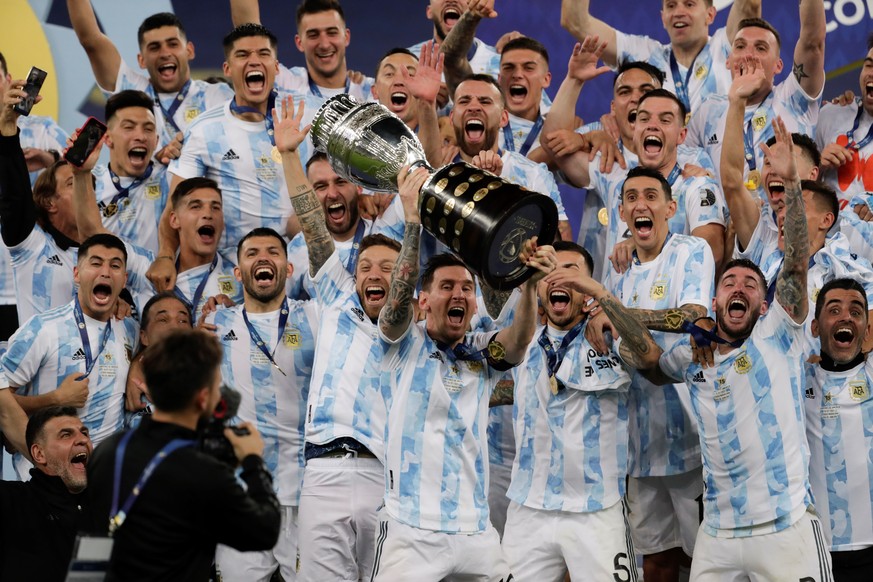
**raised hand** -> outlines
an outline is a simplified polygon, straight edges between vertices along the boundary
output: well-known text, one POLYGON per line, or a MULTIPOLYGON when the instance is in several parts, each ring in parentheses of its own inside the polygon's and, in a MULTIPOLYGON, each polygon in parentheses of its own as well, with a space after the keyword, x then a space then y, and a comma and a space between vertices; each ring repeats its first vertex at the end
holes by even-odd
POLYGON ((788 180, 797 177, 797 171, 796 164, 793 152, 794 150, 791 133, 787 130, 781 117, 777 116, 772 123, 776 141, 771 147, 763 143, 760 146, 771 167, 772 171, 788 180))
POLYGON ((417 70, 413 75, 404 67, 400 67, 400 73, 403 80, 413 97, 430 104, 436 104, 440 90, 444 59, 445 55, 440 52, 440 45, 428 40, 421 48, 417 70))
POLYGON ((752 57, 736 58, 732 63, 733 80, 729 92, 729 98, 746 100, 757 93, 764 85, 767 81, 759 58, 752 57))
POLYGON ((575 45, 568 64, 568 77, 585 82, 609 71, 609 67, 604 65, 597 67, 597 64, 601 57, 607 46, 607 42, 599 43, 599 36, 586 36, 582 42, 575 45))
POLYGON ((281 118, 277 113, 277 109, 273 108, 274 132, 274 138, 277 149, 281 152, 294 152, 297 148, 304 140, 311 126, 310 124, 301 129, 300 126, 304 113, 305 106, 303 100, 300 101, 296 113, 294 109, 293 97, 287 95, 282 99, 281 118))

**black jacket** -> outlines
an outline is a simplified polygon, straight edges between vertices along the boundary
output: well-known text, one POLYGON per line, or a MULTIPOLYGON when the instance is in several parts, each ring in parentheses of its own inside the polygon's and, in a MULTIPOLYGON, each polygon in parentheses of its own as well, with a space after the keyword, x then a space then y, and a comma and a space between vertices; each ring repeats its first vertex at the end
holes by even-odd
POLYGON ((60 478, 47 475, 38 469, 31 469, 31 480, 27 482, 9 481, 0 481, 0 547, 0 580, 45 582, 65 580, 77 531, 83 523, 81 504, 85 494, 71 494, 60 478))
MULTIPOLYGON (((277 543, 280 527, 280 506, 272 488, 270 475, 259 457, 249 456, 244 460, 241 477, 248 487, 246 492, 237 482, 229 467, 190 446, 171 453, 157 468, 143 489, 124 523, 114 535, 114 546, 107 580, 142 581, 204 581, 208 579, 217 544, 221 543, 243 551, 269 550, 277 543)), ((129 441, 123 462, 119 502, 121 507, 145 467, 158 451, 174 438, 195 439, 195 432, 177 425, 157 422, 146 416, 129 441)), ((116 448, 121 437, 120 433, 109 438, 97 447, 88 465, 90 514, 94 521, 88 530, 99 535, 106 535, 111 505, 116 448)))

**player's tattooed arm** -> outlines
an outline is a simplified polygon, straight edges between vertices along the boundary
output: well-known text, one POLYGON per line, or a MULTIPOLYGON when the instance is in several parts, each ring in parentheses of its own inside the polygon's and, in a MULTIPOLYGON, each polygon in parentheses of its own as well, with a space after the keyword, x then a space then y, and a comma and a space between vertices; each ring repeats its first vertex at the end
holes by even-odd
POLYGON ((497 290, 489 286, 481 277, 478 281, 481 289, 483 300, 486 306, 488 315, 494 319, 498 318, 505 304, 512 293, 512 290, 504 291, 497 290))
POLYGON ((792 72, 797 80, 799 83, 805 78, 809 78, 809 75, 804 72, 804 64, 795 62, 792 68, 792 72))
POLYGON ((699 319, 707 316, 707 309, 701 305, 688 304, 675 308, 655 310, 641 309, 634 309, 633 313, 640 323, 650 330, 677 333, 681 332, 683 324, 687 322, 693 322, 699 319))
POLYGON ((512 405, 514 402, 514 381, 510 378, 505 378, 498 381, 489 398, 489 407, 512 405))
POLYGON ((327 228, 324 213, 320 203, 307 179, 306 183, 295 185, 294 191, 291 195, 291 201, 297 215, 308 249, 310 272, 313 276, 318 272, 330 256, 334 253, 335 247, 334 241, 327 228))
POLYGON ((807 282, 809 254, 809 244, 805 208, 800 181, 796 177, 785 181, 785 195, 786 211, 783 228, 785 241, 784 262, 776 283, 776 298, 791 317, 799 323, 805 320, 808 313, 807 282))
POLYGON ((379 323, 382 333, 388 338, 393 340, 400 337, 412 321, 413 309, 412 301, 419 274, 419 254, 421 225, 417 222, 406 222, 402 247, 393 271, 387 301, 379 316, 379 323))
POLYGON ((597 300, 602 308, 621 337, 620 353, 623 359, 631 366, 638 369, 651 369, 656 367, 662 350, 655 342, 643 321, 640 310, 627 308, 612 293, 604 292, 597 300))
POLYGON ((473 45, 477 26, 483 17, 488 17, 487 11, 482 5, 486 4, 474 0, 458 20, 443 42, 441 49, 445 56, 444 73, 450 96, 453 96, 457 85, 466 77, 474 73, 466 56, 473 45))

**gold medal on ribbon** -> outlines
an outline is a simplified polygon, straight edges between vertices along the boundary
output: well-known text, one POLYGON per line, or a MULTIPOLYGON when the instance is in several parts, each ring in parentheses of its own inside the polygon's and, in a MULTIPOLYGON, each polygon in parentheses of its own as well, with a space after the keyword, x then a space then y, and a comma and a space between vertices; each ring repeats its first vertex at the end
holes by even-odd
POLYGON ((609 219, 608 212, 606 208, 601 208, 598 212, 597 216, 600 224, 604 226, 608 225, 609 219))
POLYGON ((550 390, 553 395, 557 395, 559 389, 557 380, 555 376, 551 375, 549 378, 550 386, 550 390))
POLYGON ((758 189, 760 185, 761 180, 761 176, 760 171, 756 170, 751 170, 748 174, 747 180, 745 184, 746 188, 750 191, 754 191, 758 189))
POLYGON ((278 150, 277 146, 273 146, 272 150, 271 151, 271 156, 274 162, 278 164, 282 164, 282 155, 280 151, 278 150))

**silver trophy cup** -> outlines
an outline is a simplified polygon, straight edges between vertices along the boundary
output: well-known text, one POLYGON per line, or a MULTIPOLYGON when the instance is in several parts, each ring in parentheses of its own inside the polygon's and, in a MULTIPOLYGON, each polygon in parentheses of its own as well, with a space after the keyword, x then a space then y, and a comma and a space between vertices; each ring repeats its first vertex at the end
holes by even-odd
POLYGON ((319 109, 312 123, 311 138, 316 149, 325 152, 335 172, 351 182, 374 191, 397 192, 397 175, 403 166, 425 166, 431 174, 421 189, 420 212, 423 228, 457 254, 473 272, 495 289, 512 289, 528 279, 534 273, 518 257, 523 241, 536 235, 541 243, 552 243, 557 232, 558 218, 557 206, 549 197, 532 191, 463 162, 452 163, 435 171, 427 162, 419 140, 406 124, 381 104, 374 102, 360 103, 349 95, 341 94, 330 99, 319 109))

